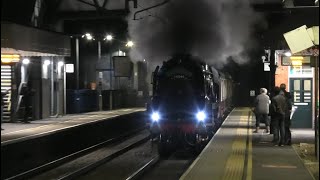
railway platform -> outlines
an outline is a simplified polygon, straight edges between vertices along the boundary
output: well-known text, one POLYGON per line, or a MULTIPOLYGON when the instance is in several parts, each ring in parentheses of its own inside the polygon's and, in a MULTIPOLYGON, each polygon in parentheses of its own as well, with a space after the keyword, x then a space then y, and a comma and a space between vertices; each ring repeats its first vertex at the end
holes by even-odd
POLYGON ((62 117, 37 120, 32 121, 27 124, 19 122, 13 123, 2 123, 1 140, 1 179, 15 179, 16 176, 23 177, 23 174, 31 172, 43 171, 40 167, 44 166, 49 167, 50 163, 58 159, 68 156, 72 156, 74 153, 92 146, 98 143, 112 139, 119 136, 125 136, 128 132, 138 130, 145 127, 144 113, 145 108, 128 108, 108 111, 99 111, 77 114, 66 115, 62 117))
MULTIPOLYGON (((273 136, 263 130, 265 129, 260 129, 259 133, 253 133, 255 118, 250 108, 235 108, 226 119, 220 128, 199 156, 195 160, 180 178, 182 180, 204 180, 208 179, 213 180, 268 180, 272 179, 276 180, 280 179, 301 180, 313 180, 314 178, 305 166, 297 153, 292 146, 274 146, 271 142, 273 136)), ((314 130, 310 129, 292 129, 292 143, 296 144, 308 142, 311 143, 314 141, 314 130)))
POLYGON ((1 132, 1 145, 13 143, 17 143, 17 142, 26 140, 38 137, 53 134, 60 131, 64 131, 71 128, 83 125, 105 120, 134 113, 139 112, 145 111, 145 108, 125 108, 123 109, 114 110, 108 111, 97 111, 78 114, 70 114, 63 116, 59 117, 55 117, 43 119, 31 121, 30 123, 23 123, 19 122, 9 123, 3 123, 2 126, 3 130, 1 132))

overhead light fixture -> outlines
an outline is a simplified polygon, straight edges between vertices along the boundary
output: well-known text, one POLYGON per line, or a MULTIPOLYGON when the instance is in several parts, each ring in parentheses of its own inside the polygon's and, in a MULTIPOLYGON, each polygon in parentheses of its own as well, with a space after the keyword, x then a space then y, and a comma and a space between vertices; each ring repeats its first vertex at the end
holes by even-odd
POLYGON ((300 60, 296 60, 292 61, 292 66, 302 66, 302 61, 300 60))
POLYGON ((290 59, 293 60, 303 60, 305 58, 302 56, 291 56, 290 59))
POLYGON ((126 46, 131 47, 134 45, 133 41, 128 41, 126 45, 126 46))
POLYGON ((291 52, 285 52, 284 55, 288 57, 290 57, 292 55, 291 52))
POLYGON ((22 63, 26 65, 30 63, 30 60, 26 58, 22 60, 22 63))
POLYGON ((113 36, 111 35, 107 35, 104 39, 104 40, 111 41, 113 38, 113 36))
POLYGON ((45 60, 44 63, 44 65, 50 65, 50 60, 45 60))
POLYGON ((64 65, 64 62, 63 61, 59 61, 58 64, 59 68, 60 67, 64 65))
POLYGON ((94 39, 90 33, 87 33, 83 35, 82 36, 83 39, 84 37, 88 40, 94 40, 94 39))

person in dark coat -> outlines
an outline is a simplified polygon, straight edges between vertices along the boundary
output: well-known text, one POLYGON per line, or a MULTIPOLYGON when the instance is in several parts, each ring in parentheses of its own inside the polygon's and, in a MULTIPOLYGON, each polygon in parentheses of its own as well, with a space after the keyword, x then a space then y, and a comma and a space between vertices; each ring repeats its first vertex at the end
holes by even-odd
POLYGON ((280 87, 281 91, 280 94, 284 96, 286 99, 287 109, 286 107, 285 114, 285 144, 287 145, 291 145, 291 130, 290 132, 291 121, 290 117, 292 109, 292 97, 290 93, 286 91, 286 86, 285 84, 281 84, 280 87))
POLYGON ((287 108, 287 104, 286 100, 284 96, 280 94, 280 89, 277 85, 274 89, 275 96, 272 98, 271 103, 270 112, 271 110, 271 120, 273 124, 273 142, 275 146, 283 146, 285 142, 284 143, 285 139, 285 112, 287 108), (279 138, 279 134, 280 132, 280 136, 279 138))
POLYGON ((30 85, 25 84, 22 88, 22 92, 21 93, 23 96, 22 103, 23 101, 24 105, 25 108, 23 122, 25 123, 29 123, 29 117, 32 117, 32 107, 31 109, 32 103, 32 97, 34 93, 32 89, 31 90, 30 85))
MULTIPOLYGON (((269 126, 270 124, 270 129, 269 133, 272 134, 273 134, 273 123, 271 123, 272 113, 272 109, 270 107, 272 106, 270 101, 269 108, 269 112, 268 117, 270 121, 269 126)), ((275 89, 273 88, 272 92, 268 93, 268 95, 270 98, 270 100, 275 96, 273 90, 275 89)))

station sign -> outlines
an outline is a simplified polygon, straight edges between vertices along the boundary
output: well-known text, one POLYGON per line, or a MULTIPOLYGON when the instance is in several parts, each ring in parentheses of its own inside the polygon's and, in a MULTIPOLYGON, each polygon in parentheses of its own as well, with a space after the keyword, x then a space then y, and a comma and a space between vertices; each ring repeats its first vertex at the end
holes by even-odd
POLYGON ((133 64, 129 57, 127 56, 113 56, 112 59, 113 59, 114 77, 131 77, 133 73, 133 64))
POLYGON ((284 66, 297 66, 310 65, 312 57, 313 58, 315 57, 310 56, 292 56, 290 57, 282 56, 281 65, 284 66))
POLYGON ((65 64, 66 72, 67 73, 74 73, 74 64, 65 64))
POLYGON ((264 63, 264 71, 270 71, 270 64, 271 63, 268 62, 264 63))
POLYGON ((250 94, 251 98, 253 96, 255 96, 255 90, 250 90, 250 94))

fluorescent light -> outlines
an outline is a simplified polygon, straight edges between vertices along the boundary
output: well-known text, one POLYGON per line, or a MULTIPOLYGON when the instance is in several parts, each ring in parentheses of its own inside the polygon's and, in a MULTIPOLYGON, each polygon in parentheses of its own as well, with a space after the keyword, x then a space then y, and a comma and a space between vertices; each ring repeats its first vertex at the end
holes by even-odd
POLYGON ((302 66, 302 61, 300 60, 301 61, 298 60, 294 60, 296 61, 292 61, 292 66, 302 66))
POLYGON ((301 56, 293 56, 289 58, 292 60, 301 60, 305 59, 301 56))

